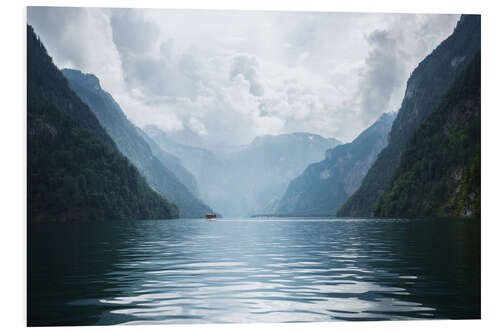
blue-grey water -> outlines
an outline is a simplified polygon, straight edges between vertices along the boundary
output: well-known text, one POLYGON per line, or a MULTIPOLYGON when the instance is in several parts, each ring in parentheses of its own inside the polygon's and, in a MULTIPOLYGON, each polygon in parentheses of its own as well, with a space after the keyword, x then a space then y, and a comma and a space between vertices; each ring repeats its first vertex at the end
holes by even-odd
POLYGON ((66 224, 35 224, 28 227, 28 325, 77 325, 207 323, 285 322, 351 320, 445 319, 480 318, 480 222, 471 220, 441 219, 400 220, 352 219, 224 219, 209 222, 199 219, 66 224))

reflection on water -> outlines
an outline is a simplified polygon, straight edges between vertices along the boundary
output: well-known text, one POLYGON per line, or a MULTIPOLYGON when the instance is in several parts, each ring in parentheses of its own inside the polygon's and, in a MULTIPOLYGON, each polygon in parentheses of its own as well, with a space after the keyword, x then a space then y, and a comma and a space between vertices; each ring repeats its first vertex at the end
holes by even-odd
POLYGON ((90 325, 160 323, 277 322, 351 320, 380 320, 438 318, 480 318, 480 222, 446 219, 434 220, 250 219, 208 221, 206 220, 137 221, 122 223, 40 225, 30 226, 28 236, 28 325, 90 325))

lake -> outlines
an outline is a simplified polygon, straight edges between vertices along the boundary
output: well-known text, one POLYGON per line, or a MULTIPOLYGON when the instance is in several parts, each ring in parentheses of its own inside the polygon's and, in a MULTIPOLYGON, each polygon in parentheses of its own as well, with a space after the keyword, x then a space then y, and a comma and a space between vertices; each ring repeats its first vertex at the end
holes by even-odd
POLYGON ((455 319, 480 318, 480 221, 448 219, 392 220, 370 219, 316 219, 257 218, 253 219, 221 219, 214 221, 195 219, 63 224, 30 224, 28 230, 28 326, 63 325, 157 324, 207 323, 298 322, 348 320, 455 319))

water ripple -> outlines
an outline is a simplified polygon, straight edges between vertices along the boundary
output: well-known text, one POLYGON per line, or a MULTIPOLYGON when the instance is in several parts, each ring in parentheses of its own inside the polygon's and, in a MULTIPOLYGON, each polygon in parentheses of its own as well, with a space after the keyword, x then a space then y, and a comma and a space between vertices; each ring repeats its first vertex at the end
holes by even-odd
MULTIPOLYGON (((475 271, 470 266, 469 257, 457 257, 456 249, 463 237, 448 239, 454 252, 441 248, 438 254, 427 243, 410 241, 418 235, 415 224, 402 220, 282 219, 260 220, 232 219, 210 223, 200 220, 156 221, 138 221, 114 232, 115 238, 97 241, 79 262, 79 266, 66 266, 62 283, 71 295, 64 305, 75 310, 65 317, 78 322, 77 313, 96 312, 97 324, 260 322, 290 322, 344 320, 384 320, 453 317, 459 309, 470 309, 464 314, 479 315, 474 304, 479 304, 478 282, 471 277, 475 271), (96 266, 95 259, 104 255, 105 266, 96 266)), ((59 297, 53 289, 50 297, 59 297)))

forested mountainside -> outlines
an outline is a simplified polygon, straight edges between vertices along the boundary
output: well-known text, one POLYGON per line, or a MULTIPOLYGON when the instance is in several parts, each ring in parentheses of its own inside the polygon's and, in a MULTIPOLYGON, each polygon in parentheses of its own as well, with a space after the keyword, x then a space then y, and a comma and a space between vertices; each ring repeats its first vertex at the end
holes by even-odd
POLYGON ((337 216, 372 216, 375 206, 389 184, 399 163, 402 152, 419 126, 437 107, 443 95, 459 73, 463 71, 471 61, 473 57, 480 49, 481 35, 481 19, 479 15, 462 15, 453 33, 419 64, 410 76, 402 104, 391 130, 387 147, 382 151, 364 179, 360 187, 338 211, 337 216))
POLYGON ((401 157, 401 161, 387 189, 376 206, 375 216, 392 217, 453 216, 471 217, 480 216, 481 160, 481 61, 479 52, 468 67, 455 81, 443 97, 439 106, 418 128, 401 157))
POLYGON ((150 188, 134 166, 120 153, 112 139, 101 126, 93 113, 69 87, 66 79, 53 63, 44 46, 31 27, 27 27, 27 187, 28 221, 71 221, 139 219, 174 218, 178 216, 178 210, 176 206, 150 188))
POLYGON ((156 127, 152 126, 146 126, 145 131, 163 149, 180 158, 186 168, 196 176, 201 195, 214 209, 220 212, 225 216, 249 216, 255 214, 273 212, 277 203, 285 191, 289 181, 300 174, 310 163, 320 161, 324 156, 324 152, 328 149, 337 146, 340 142, 335 139, 326 139, 318 135, 307 133, 298 133, 257 137, 251 144, 234 152, 226 152, 220 155, 204 148, 194 147, 179 144, 170 139, 168 135, 156 127))
POLYGON ((102 125, 116 143, 118 148, 138 169, 152 187, 161 194, 175 203, 179 209, 179 216, 184 217, 202 217, 211 210, 183 184, 171 170, 167 160, 160 161, 153 153, 149 145, 135 126, 128 119, 118 104, 110 94, 101 88, 98 78, 91 74, 84 74, 77 70, 63 69, 62 72, 68 80, 70 86, 95 114, 102 125))
POLYGON ((309 165, 301 175, 291 181, 275 212, 277 215, 298 216, 317 215, 335 215, 338 209, 360 185, 363 179, 379 153, 387 144, 387 137, 395 117, 395 113, 390 114, 383 114, 377 121, 364 131, 354 141, 327 150, 323 161, 309 165))

